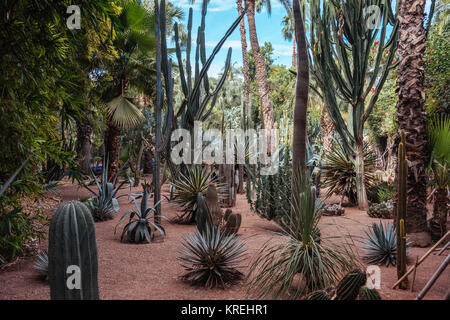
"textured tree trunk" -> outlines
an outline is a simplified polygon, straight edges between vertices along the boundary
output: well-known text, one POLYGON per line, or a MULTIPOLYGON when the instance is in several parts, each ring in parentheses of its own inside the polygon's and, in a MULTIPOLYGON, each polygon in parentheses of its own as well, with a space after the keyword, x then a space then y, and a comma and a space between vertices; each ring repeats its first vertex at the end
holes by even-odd
POLYGON ((447 219, 449 207, 449 199, 447 195, 447 188, 437 188, 435 195, 435 199, 433 209, 433 216, 430 222, 430 229, 431 237, 433 241, 437 241, 445 235, 447 231, 447 219))
POLYGON ((328 115, 327 111, 325 106, 324 105, 322 112, 320 121, 321 123, 321 134, 322 145, 325 151, 330 150, 331 150, 332 145, 332 141, 334 129, 334 126, 332 121, 328 115))
MULTIPOLYGON (((243 63, 244 88, 244 117, 246 117, 248 113, 248 109, 250 105, 250 91, 249 68, 248 63, 247 46, 246 35, 245 24, 245 20, 241 18, 240 25, 240 32, 243 63)), ((237 6, 238 14, 240 15, 243 13, 242 0, 237 0, 237 6)))
POLYGON ((119 127, 115 125, 112 121, 108 120, 107 124, 107 128, 104 141, 105 143, 105 154, 108 161, 108 180, 113 181, 116 176, 118 172, 119 160, 119 150, 120 146, 119 143, 119 139, 121 131, 119 127))
POLYGON ((365 185, 364 159, 363 142, 362 137, 358 138, 360 139, 356 139, 355 162, 356 182, 357 200, 358 204, 358 208, 361 210, 368 211, 368 200, 365 185))
POLYGON ((84 117, 81 121, 76 121, 77 129, 77 140, 76 147, 78 158, 80 172, 86 175, 90 175, 91 147, 91 142, 92 126, 88 118, 84 117))
POLYGON ((258 87, 262 119, 263 128, 268 130, 273 129, 274 125, 273 111, 271 105, 268 93, 269 93, 267 81, 267 76, 264 58, 260 51, 257 35, 255 21, 255 0, 247 0, 248 7, 247 12, 247 16, 249 28, 250 41, 254 57, 256 72, 256 76, 258 87))
POLYGON ((292 37, 293 45, 292 63, 292 67, 295 68, 296 66, 296 43, 295 32, 292 37))
POLYGON ((153 154, 150 146, 144 150, 144 164, 143 173, 146 174, 152 174, 153 172, 152 159, 153 161, 153 154))
POLYGON ((297 40, 298 51, 297 60, 297 71, 296 90, 294 111, 293 124, 294 122, 293 135, 292 151, 293 155, 293 178, 298 172, 305 173, 306 171, 306 150, 307 128, 307 109, 309 86, 309 64, 303 18, 298 2, 299 1, 293 1, 293 12, 295 25, 294 30, 295 36, 297 40))
MULTIPOLYGON (((400 2, 399 15, 399 37, 397 45, 400 64, 398 70, 398 86, 399 84, 397 111, 399 132, 403 129, 406 134, 406 156, 409 164, 407 182, 407 203, 406 232, 414 237, 414 233, 423 238, 423 233, 427 231, 426 219, 427 215, 426 203, 427 195, 427 178, 425 170, 428 159, 426 148, 427 143, 424 80, 424 62, 423 58, 426 45, 426 35, 423 27, 425 0, 404 0, 400 2)), ((396 145, 397 147, 400 139, 397 138, 396 145)))

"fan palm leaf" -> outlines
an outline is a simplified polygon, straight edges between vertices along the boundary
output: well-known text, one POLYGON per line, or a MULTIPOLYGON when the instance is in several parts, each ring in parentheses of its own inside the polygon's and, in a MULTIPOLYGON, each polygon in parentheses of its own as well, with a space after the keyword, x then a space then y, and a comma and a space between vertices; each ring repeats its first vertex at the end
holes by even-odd
POLYGON ((122 128, 129 128, 134 127, 140 124, 145 118, 141 111, 132 103, 124 96, 121 95, 115 98, 107 104, 108 110, 108 115, 114 124, 122 128))

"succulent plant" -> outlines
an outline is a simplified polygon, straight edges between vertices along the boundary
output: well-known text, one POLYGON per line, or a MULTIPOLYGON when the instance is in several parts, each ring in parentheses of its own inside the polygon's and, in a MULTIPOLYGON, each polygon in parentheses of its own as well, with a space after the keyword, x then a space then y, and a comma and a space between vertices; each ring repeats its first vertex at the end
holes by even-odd
POLYGON ((242 221, 242 217, 241 214, 237 213, 237 214, 232 213, 232 211, 228 209, 225 214, 223 218, 223 219, 225 223, 223 229, 223 231, 226 235, 235 234, 237 233, 240 227, 242 221))
POLYGON ((71 201, 73 202, 64 203, 58 208, 52 219, 49 232, 48 267, 48 277, 50 285, 50 295, 52 300, 99 300, 98 281, 97 277, 98 271, 98 264, 94 222, 90 210, 82 203, 78 201, 71 201), (73 287, 69 288, 70 277, 73 277, 77 272, 78 267, 80 280, 78 281, 74 278, 73 287), (77 281, 80 286, 77 289, 77 281))
POLYGON ((232 285, 243 278, 243 274, 237 269, 240 267, 245 251, 244 245, 236 234, 226 235, 222 232, 219 227, 212 227, 206 224, 204 232, 197 231, 188 235, 182 245, 184 249, 178 258, 187 272, 182 276, 182 280, 192 285, 199 285, 208 288, 220 287, 224 288, 227 285, 232 285))
POLYGON ((345 208, 342 206, 338 204, 333 204, 331 205, 325 205, 324 208, 323 215, 326 216, 340 216, 344 215, 345 212, 345 208))
POLYGON ((161 200, 158 201, 155 206, 148 206, 149 193, 150 186, 146 184, 142 184, 144 190, 140 206, 133 195, 130 195, 136 206, 136 211, 129 210, 120 218, 119 222, 116 226, 116 228, 125 217, 129 215, 129 222, 124 227, 121 236, 121 241, 127 240, 128 242, 137 243, 141 243, 145 242, 150 243, 154 238, 156 230, 160 233, 164 239, 165 231, 163 227, 154 221, 155 216, 153 214, 153 220, 152 222, 151 214, 156 212, 156 207, 161 204, 161 200))
POLYGON ((322 290, 317 290, 303 297, 302 300, 330 300, 330 296, 329 295, 326 291, 322 290))
POLYGON ((119 175, 118 173, 112 182, 108 182, 108 175, 107 170, 108 166, 108 162, 104 160, 105 165, 103 166, 101 183, 100 183, 91 168, 93 179, 98 189, 97 193, 92 190, 89 186, 89 182, 83 185, 87 190, 95 195, 86 201, 87 206, 91 209, 91 212, 95 221, 103 221, 113 219, 115 212, 119 211, 120 205, 119 207, 118 199, 123 196, 129 196, 126 194, 116 196, 119 190, 125 189, 124 185, 129 182, 131 187, 131 182, 126 180, 122 181, 116 189, 115 187, 117 178, 119 175))
POLYGON ((37 258, 34 264, 34 268, 40 275, 44 280, 48 280, 48 252, 47 250, 43 250, 43 251, 37 254, 36 257, 37 258))
POLYGON ((395 227, 391 224, 388 223, 384 226, 380 220, 379 226, 374 222, 368 233, 366 230, 366 235, 368 236, 368 240, 364 242, 365 246, 363 250, 365 253, 363 258, 367 263, 376 264, 383 264, 387 266, 396 264, 396 243, 397 239, 395 227))
POLYGON ((366 273, 360 269, 354 269, 344 276, 345 277, 341 280, 336 288, 336 300, 355 300, 359 293, 360 288, 365 285, 366 281, 366 273))
POLYGON ((369 209, 367 212, 368 215, 373 218, 389 219, 393 218, 393 204, 391 200, 388 201, 379 203, 373 203, 369 205, 369 209))
POLYGON ((199 191, 205 195, 209 185, 215 184, 217 189, 219 198, 222 196, 222 185, 217 183, 217 178, 213 177, 211 173, 206 173, 206 169, 199 166, 195 166, 184 173, 180 172, 179 176, 176 180, 172 181, 172 184, 175 188, 173 201, 181 207, 183 214, 172 221, 183 224, 191 224, 196 222, 197 199, 199 191))
POLYGON ((365 286, 364 286, 360 288, 358 298, 359 296, 359 300, 382 300, 381 296, 377 290, 372 288, 369 288, 365 286))

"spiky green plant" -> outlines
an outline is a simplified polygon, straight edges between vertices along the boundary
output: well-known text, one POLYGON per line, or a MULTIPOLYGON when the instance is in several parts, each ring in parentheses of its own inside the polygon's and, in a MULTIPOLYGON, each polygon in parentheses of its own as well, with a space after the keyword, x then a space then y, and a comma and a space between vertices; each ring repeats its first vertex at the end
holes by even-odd
POLYGON ((369 228, 369 232, 366 231, 366 233, 368 240, 364 242, 365 246, 363 250, 365 253, 363 257, 366 262, 372 264, 383 264, 387 266, 392 265, 393 267, 396 263, 396 243, 397 239, 395 227, 391 224, 387 223, 385 225, 380 221, 379 225, 373 223, 371 228, 369 228))
MULTIPOLYGON (((355 162, 346 153, 340 143, 335 143, 334 148, 324 155, 324 160, 322 164, 322 188, 328 188, 326 196, 328 197, 334 194, 347 197, 351 203, 357 203, 356 179, 355 162)), ((366 188, 371 186, 375 180, 375 174, 374 176, 376 158, 373 152, 370 151, 367 142, 364 145, 364 166, 365 182, 366 188)))
POLYGON ((128 181, 131 189, 131 181, 123 180, 116 189, 115 187, 116 181, 119 175, 117 175, 112 182, 108 182, 108 161, 103 160, 102 175, 101 181, 98 180, 95 174, 91 169, 93 179, 98 189, 97 193, 89 187, 89 182, 82 185, 89 191, 95 195, 91 197, 86 201, 87 206, 91 209, 91 212, 95 221, 103 221, 113 219, 115 212, 119 211, 120 207, 118 201, 119 198, 123 196, 129 196, 126 194, 116 196, 119 191, 126 188, 124 186, 128 181))
POLYGON ((355 300, 359 293, 360 289, 366 282, 366 273, 358 268, 351 271, 343 277, 343 279, 339 283, 336 288, 335 299, 340 300, 355 300))
POLYGON ((329 287, 335 283, 340 277, 341 273, 351 269, 355 263, 354 253, 350 252, 347 246, 336 244, 335 238, 333 244, 325 239, 319 237, 318 224, 322 209, 316 198, 316 190, 311 185, 309 179, 298 173, 293 181, 293 191, 291 195, 291 213, 285 229, 279 235, 283 236, 280 242, 274 244, 273 239, 268 240, 251 263, 248 279, 248 292, 260 298, 270 296, 276 298, 284 294, 292 287, 294 277, 299 276, 294 297, 297 297, 306 290, 312 291, 329 287))
POLYGON ((196 285, 203 286, 207 288, 221 287, 223 288, 227 285, 232 285, 242 279, 243 275, 238 269, 241 265, 245 252, 245 248, 239 237, 235 234, 227 235, 220 231, 220 227, 216 227, 206 224, 203 232, 197 231, 188 235, 182 245, 184 249, 178 258, 187 272, 182 276, 182 280, 192 285, 196 285))
POLYGON ((359 298, 359 300, 382 300, 381 296, 377 290, 372 288, 369 288, 365 286, 364 286, 360 288, 358 296, 359 298))
POLYGON ((142 184, 144 190, 142 196, 141 204, 139 205, 133 195, 130 195, 136 206, 136 211, 129 210, 123 214, 116 226, 116 228, 125 217, 129 215, 129 222, 124 227, 121 236, 121 241, 127 240, 128 242, 137 243, 141 243, 145 242, 150 243, 154 239, 156 231, 158 231, 164 240, 165 235, 165 231, 163 227, 154 222, 155 217, 153 214, 153 222, 151 214, 156 212, 156 206, 160 205, 161 201, 160 199, 155 206, 148 206, 148 202, 150 193, 150 186, 147 184, 142 184))
POLYGON ((218 179, 212 176, 212 173, 207 173, 205 168, 198 166, 194 166, 186 171, 185 173, 180 172, 179 177, 171 182, 174 189, 174 202, 179 205, 183 213, 183 214, 173 220, 174 222, 182 224, 190 224, 195 223, 196 219, 197 201, 199 191, 205 195, 208 185, 215 184, 220 199, 223 195, 223 186, 218 183, 218 179))
POLYGON ((37 258, 34 264, 34 268, 40 275, 44 280, 48 279, 48 254, 47 250, 43 250, 43 251, 37 254, 36 257, 37 258))

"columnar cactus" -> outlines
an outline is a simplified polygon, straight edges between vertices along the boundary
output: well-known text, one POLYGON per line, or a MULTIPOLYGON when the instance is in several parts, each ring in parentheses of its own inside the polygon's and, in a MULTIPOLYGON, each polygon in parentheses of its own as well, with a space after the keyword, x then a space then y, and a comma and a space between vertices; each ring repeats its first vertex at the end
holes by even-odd
MULTIPOLYGON (((396 220, 397 226, 397 273, 399 280, 406 272, 406 232, 405 228, 407 192, 407 186, 408 164, 406 157, 406 142, 405 133, 402 129, 401 134, 401 141, 398 148, 398 186, 397 191, 398 191, 397 214, 396 220)), ((408 279, 406 278, 399 284, 399 288, 406 289, 408 284, 408 279)))
POLYGON ((72 201, 61 205, 56 212, 52 219, 49 234, 49 250, 48 255, 49 259, 48 274, 51 299, 56 300, 99 300, 98 281, 97 277, 98 271, 98 265, 94 223, 90 210, 82 203, 78 201, 72 201))
POLYGON ((366 281, 366 273, 359 269, 355 269, 347 274, 339 283, 336 289, 336 300, 355 300, 359 293, 361 287, 365 285, 366 281))
POLYGON ((223 218, 225 222, 223 232, 228 235, 232 234, 236 234, 241 226, 242 218, 241 214, 237 213, 238 214, 233 214, 231 210, 227 210, 223 218))

